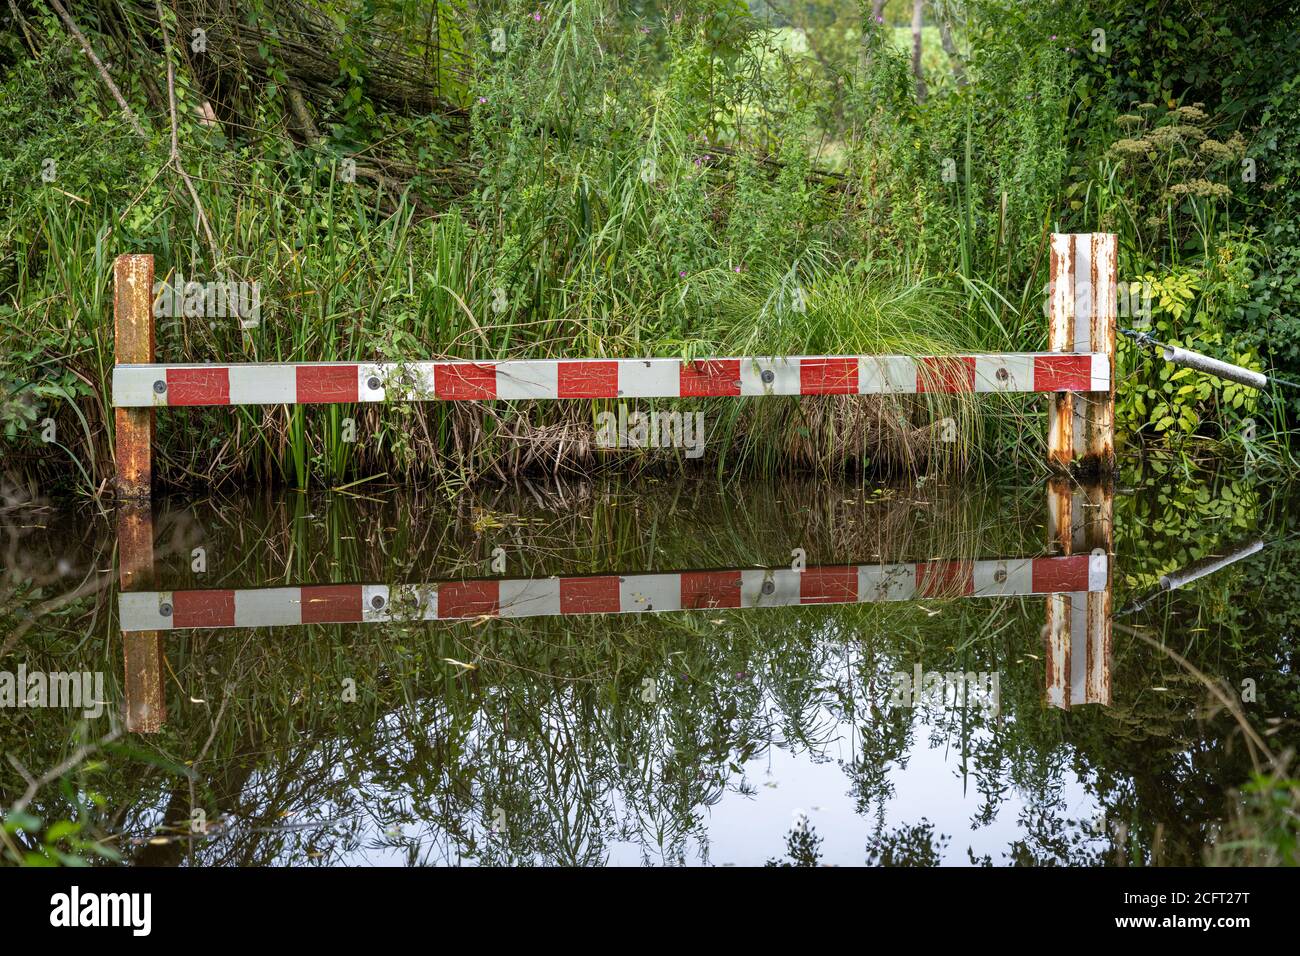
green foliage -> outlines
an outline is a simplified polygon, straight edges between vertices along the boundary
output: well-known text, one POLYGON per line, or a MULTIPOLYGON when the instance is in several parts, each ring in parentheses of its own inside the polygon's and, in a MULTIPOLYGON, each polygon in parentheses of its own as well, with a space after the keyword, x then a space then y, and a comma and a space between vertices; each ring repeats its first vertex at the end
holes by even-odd
MULTIPOLYGON (((1222 12, 1185 24, 1163 3, 1032 4, 993 0, 937 6, 952 52, 926 26, 925 99, 919 100, 901 22, 875 23, 868 2, 754 7, 732 0, 621 4, 584 0, 542 6, 518 0, 480 4, 383 2, 334 4, 322 13, 338 42, 307 77, 283 8, 252 2, 243 17, 256 36, 256 68, 214 79, 173 46, 180 159, 195 184, 198 204, 169 158, 171 120, 154 77, 123 75, 123 91, 150 134, 140 143, 54 14, 31 20, 37 56, 21 36, 6 37, 0 135, 17 146, 0 159, 0 440, 54 478, 97 488, 110 466, 108 263, 120 251, 153 251, 160 276, 261 281, 267 318, 258 329, 183 320, 158 323, 158 354, 169 361, 672 354, 698 356, 744 345, 762 354, 801 341, 831 353, 923 342, 934 352, 1041 348, 1048 231, 1120 232, 1123 280, 1151 277, 1171 339, 1287 373, 1300 356, 1300 333, 1293 334, 1296 121, 1294 77, 1273 85, 1239 75, 1251 43, 1281 72, 1295 33, 1222 12), (407 105, 373 39, 381 34, 442 99, 437 110, 407 105), (46 447, 30 428, 51 415, 67 444, 46 447), (302 91, 320 137, 305 129, 292 93, 302 91), (1258 158, 1259 182, 1241 183, 1237 163, 1258 158), (797 297, 819 304, 810 314, 770 306, 797 297), (1090 30, 1110 23, 1108 53, 1096 52, 1090 30), (210 101, 222 107, 215 127, 201 118, 210 101), (57 162, 57 180, 40 179, 44 159, 57 162), (874 323, 889 302, 889 330, 874 323)), ((274 409, 161 416, 158 436, 163 478, 335 484, 380 474, 469 477, 524 458, 533 432, 579 437, 601 406, 575 402, 561 407, 274 409), (340 422, 359 414, 364 443, 346 443, 340 422)), ((1120 389, 1121 422, 1130 435, 1192 443, 1238 434, 1249 417, 1267 434, 1287 429, 1274 409, 1248 408, 1250 396, 1199 377, 1155 372, 1139 364, 1133 396, 1120 389)), ((897 435, 883 438, 893 454, 846 451, 832 429, 812 437, 804 415, 751 403, 721 412, 739 457, 767 469, 811 435, 809 464, 833 468, 909 458, 897 435)), ((1032 454, 1022 405, 991 406, 962 425, 992 461, 1032 454)), ((127 23, 136 46, 158 48, 157 24, 136 14, 127 23)), ((921 426, 928 412, 903 403, 891 410, 921 426)), ((118 42, 90 17, 93 42, 118 42)))
MULTIPOLYGON (((1126 337, 1120 339, 1118 360, 1123 384, 1117 393, 1116 424, 1122 434, 1132 436, 1144 430, 1172 445, 1189 438, 1226 438, 1241 443, 1248 430, 1251 442, 1256 440, 1259 426, 1250 431, 1248 423, 1256 421, 1260 398, 1255 389, 1164 361, 1159 351, 1141 347, 1126 337)), ((1158 341, 1191 349, 1255 370, 1262 370, 1254 351, 1229 338, 1206 303, 1210 292, 1200 290, 1201 274, 1190 270, 1172 270, 1164 276, 1145 275, 1139 281, 1151 289, 1152 315, 1147 331, 1158 341)))
MULTIPOLYGON (((1120 233, 1122 281, 1161 276, 1165 329, 1187 347, 1294 379, 1300 364, 1291 314, 1297 261, 1291 250, 1295 206, 1288 199, 1298 135, 1294 92, 1297 43, 1296 12, 1291 4, 1262 4, 1208 9, 1192 19, 1180 15, 1177 4, 1156 0, 1133 3, 1096 0, 1080 10, 1086 24, 1104 24, 1106 52, 1087 47, 1077 61, 1081 99, 1094 105, 1077 122, 1084 157, 1070 190, 1079 207, 1103 227, 1120 233), (1190 327, 1181 312, 1194 310, 1190 327)), ((1239 435, 1250 396, 1213 379, 1167 401, 1170 374, 1141 373, 1135 395, 1120 394, 1121 416, 1128 430, 1168 440, 1239 435), (1206 406, 1205 385, 1213 387, 1212 408, 1206 406)), ((1289 426, 1273 397, 1265 414, 1252 416, 1271 443, 1285 442, 1289 426)), ((1286 391, 1277 397, 1296 410, 1296 395, 1286 391)), ((1178 388, 1192 385, 1199 376, 1185 376, 1178 388)))

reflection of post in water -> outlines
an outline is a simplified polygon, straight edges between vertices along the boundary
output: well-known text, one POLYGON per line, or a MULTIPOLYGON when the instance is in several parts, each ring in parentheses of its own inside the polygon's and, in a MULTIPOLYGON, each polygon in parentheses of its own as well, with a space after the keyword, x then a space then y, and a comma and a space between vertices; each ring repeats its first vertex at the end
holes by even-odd
POLYGON ((1107 556, 1105 590, 1086 592, 1052 593, 1046 599, 1046 694, 1048 705, 1065 709, 1082 703, 1111 704, 1112 627, 1113 549, 1113 487, 1108 483, 1081 485, 1066 479, 1052 479, 1048 485, 1048 524, 1049 546, 1063 555, 1076 556, 1085 563, 1095 554, 1107 556))
MULTIPOLYGON (((123 631, 126 710, 126 728, 129 732, 155 733, 160 731, 166 718, 162 635, 158 630, 148 631, 123 631)), ((124 502, 117 509, 120 584, 123 592, 152 587, 154 575, 154 535, 151 505, 148 500, 141 502, 124 502)))

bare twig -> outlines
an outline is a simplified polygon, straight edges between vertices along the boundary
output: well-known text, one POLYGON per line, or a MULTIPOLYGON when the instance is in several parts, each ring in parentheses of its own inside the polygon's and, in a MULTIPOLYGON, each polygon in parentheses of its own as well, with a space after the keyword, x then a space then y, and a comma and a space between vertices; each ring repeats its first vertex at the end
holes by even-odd
POLYGON ((97 742, 80 746, 63 761, 38 778, 32 778, 30 774, 19 769, 29 785, 23 794, 10 808, 6 816, 12 816, 23 812, 42 787, 58 779, 77 766, 87 757, 118 738, 122 732, 120 728, 112 731, 97 742))
POLYGON ((194 204, 196 214, 202 226, 213 255, 213 267, 217 267, 222 258, 217 243, 196 188, 184 167, 180 157, 174 69, 172 58, 170 37, 165 24, 163 9, 160 0, 155 0, 155 5, 163 38, 164 54, 167 64, 167 84, 171 131, 170 152, 170 160, 183 180, 194 204))
POLYGON ((14 0, 8 0, 8 6, 16 22, 19 26, 21 30, 29 48, 34 55, 37 54, 37 47, 26 20, 22 16, 14 0))
POLYGON ((111 76, 71 17, 58 0, 48 0, 51 6, 63 21, 94 65, 135 132, 142 138, 148 139, 147 134, 111 76))

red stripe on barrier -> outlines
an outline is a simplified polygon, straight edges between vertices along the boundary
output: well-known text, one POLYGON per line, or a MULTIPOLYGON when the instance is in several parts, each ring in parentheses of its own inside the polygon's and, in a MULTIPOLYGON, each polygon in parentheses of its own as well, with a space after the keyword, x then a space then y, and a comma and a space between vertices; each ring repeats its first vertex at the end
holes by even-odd
POLYGON ((737 570, 716 572, 685 572, 680 575, 681 601, 681 609, 692 610, 710 608, 739 608, 741 603, 741 572, 737 570))
POLYGON ((837 358, 809 359, 805 358, 800 361, 800 392, 806 395, 835 394, 856 394, 858 390, 859 362, 857 358, 837 358))
POLYGON ((445 400, 486 400, 496 398, 496 368, 494 364, 460 363, 435 365, 434 372, 436 397, 445 400))
POLYGON ((296 368, 296 401, 301 404, 328 404, 354 402, 358 401, 359 393, 358 367, 354 365, 330 366, 317 366, 303 365, 296 368))
POLYGON ((316 586, 305 586, 300 589, 301 613, 302 623, 350 623, 363 621, 363 593, 361 585, 320 585, 316 586))
POLYGON ((618 397, 618 363, 614 361, 583 361, 581 362, 559 362, 557 372, 557 393, 559 398, 607 398, 618 397))
POLYGON ((920 359, 917 368, 917 392, 922 393, 953 393, 974 392, 976 361, 971 355, 962 357, 925 357, 920 359))
POLYGON ((916 597, 948 598, 974 594, 973 561, 934 561, 925 563, 918 563, 916 567, 916 597))
POLYGON ((166 370, 167 402, 170 406, 230 405, 229 369, 224 367, 208 368, 170 368, 166 370))
POLYGON ((560 582, 560 610, 562 614, 580 614, 617 613, 621 610, 619 589, 620 581, 619 576, 601 576, 599 577, 563 578, 560 582))
POLYGON ((1091 377, 1092 359, 1091 355, 1078 355, 1063 354, 1048 356, 1036 356, 1034 360, 1034 391, 1044 392, 1057 391, 1089 391, 1091 387, 1091 377))
POLYGON ((487 615, 496 616, 499 612, 500 604, 499 581, 467 581, 446 583, 440 586, 437 593, 437 609, 439 619, 452 618, 469 618, 487 615))
POLYGON ((1089 556, 1085 554, 1035 559, 1032 563, 1032 591, 1037 594, 1087 591, 1089 582, 1089 556))
POLYGON ((800 600, 802 604, 841 603, 852 603, 858 601, 858 572, 855 566, 807 568, 800 576, 800 600))
POLYGON ((229 627, 234 625, 235 617, 235 596, 233 590, 199 590, 174 592, 172 602, 173 606, 172 625, 179 628, 229 627))
POLYGON ((680 395, 683 397, 740 396, 740 359, 721 360, 682 362, 680 372, 680 395))

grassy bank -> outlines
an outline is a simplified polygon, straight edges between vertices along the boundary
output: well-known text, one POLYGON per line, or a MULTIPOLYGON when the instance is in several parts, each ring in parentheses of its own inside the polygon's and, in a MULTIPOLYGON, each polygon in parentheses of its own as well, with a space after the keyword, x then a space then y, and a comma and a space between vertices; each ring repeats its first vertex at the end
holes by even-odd
MULTIPOLYGON (((7 463, 88 492, 112 474, 110 263, 119 252, 154 253, 159 279, 259 282, 262 312, 256 329, 206 314, 158 321, 158 353, 164 362, 464 358, 1027 350, 1044 346, 1045 237, 1052 231, 1120 230, 1122 277, 1155 276, 1157 330, 1251 364, 1266 364, 1267 343, 1230 328, 1226 316, 1246 304, 1260 246, 1231 231, 1234 194, 1169 192, 1189 178, 1216 175, 1209 160, 1186 170, 1173 154, 1238 118, 1143 112, 1140 136, 1166 150, 1160 177, 1114 152, 1121 89, 1097 86, 1103 63, 1082 44, 1082 13, 975 2, 958 11, 952 56, 927 39, 924 98, 889 25, 851 3, 808 27, 752 16, 740 3, 695 0, 672 9, 580 0, 541 8, 523 4, 329 4, 330 21, 292 3, 250 5, 238 18, 207 3, 68 6, 128 105, 122 110, 64 22, 43 8, 20 4, 22 28, 0 41, 5 72, 0 132, 17 150, 0 164, 0 416, 7 463), (1155 227, 1141 217, 1155 201, 1165 212, 1155 227)), ((594 402, 369 408, 189 410, 159 416, 158 478, 174 485, 277 483, 337 485, 378 476, 458 482, 514 472, 687 467, 683 457, 606 454, 593 448, 594 402)), ((1042 406, 1020 399, 965 407, 917 400, 768 400, 702 404, 709 436, 704 468, 913 472, 1041 461, 1042 406), (959 441, 936 442, 936 421, 956 419, 959 441)), ((1172 379, 1132 358, 1126 370, 1142 379, 1141 400, 1120 409, 1127 434, 1162 443, 1224 443, 1242 453, 1244 420, 1283 432, 1287 423, 1198 379, 1172 379)))

